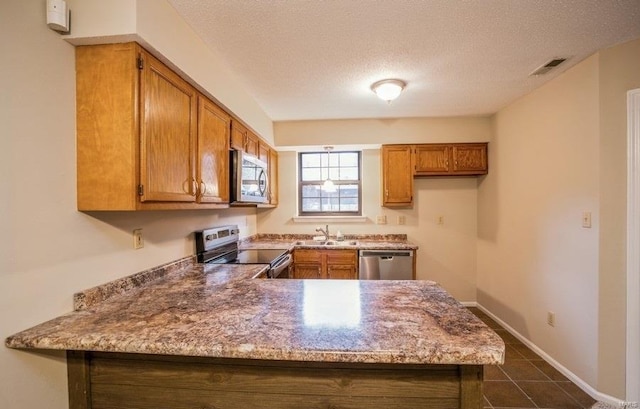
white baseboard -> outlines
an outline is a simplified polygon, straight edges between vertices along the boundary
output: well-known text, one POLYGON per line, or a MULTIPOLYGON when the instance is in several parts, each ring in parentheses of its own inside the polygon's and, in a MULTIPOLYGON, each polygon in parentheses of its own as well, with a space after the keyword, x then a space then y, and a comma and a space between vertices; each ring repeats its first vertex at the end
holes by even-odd
POLYGON ((513 328, 492 313, 480 304, 476 302, 460 302, 464 307, 476 307, 492 318, 505 329, 537 354, 548 363, 560 372, 594 399, 598 401, 611 405, 617 408, 638 408, 638 402, 627 402, 600 392, 596 390, 590 385, 554 359, 544 351, 513 328))

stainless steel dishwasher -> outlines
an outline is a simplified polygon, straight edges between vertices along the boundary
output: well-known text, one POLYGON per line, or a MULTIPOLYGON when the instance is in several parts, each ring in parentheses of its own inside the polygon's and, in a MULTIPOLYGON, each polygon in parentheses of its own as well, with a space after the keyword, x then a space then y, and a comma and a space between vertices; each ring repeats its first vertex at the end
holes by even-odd
POLYGON ((410 280, 414 278, 414 267, 413 258, 414 252, 411 250, 359 250, 359 279, 364 280, 410 280))

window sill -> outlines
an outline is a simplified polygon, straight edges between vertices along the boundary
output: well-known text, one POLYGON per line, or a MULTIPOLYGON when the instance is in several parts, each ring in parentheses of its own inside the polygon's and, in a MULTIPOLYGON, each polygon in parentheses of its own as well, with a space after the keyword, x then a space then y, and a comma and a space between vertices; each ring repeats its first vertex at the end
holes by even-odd
POLYGON ((320 222, 347 223, 366 223, 369 219, 365 216, 294 216, 291 220, 295 223, 316 223, 320 222))

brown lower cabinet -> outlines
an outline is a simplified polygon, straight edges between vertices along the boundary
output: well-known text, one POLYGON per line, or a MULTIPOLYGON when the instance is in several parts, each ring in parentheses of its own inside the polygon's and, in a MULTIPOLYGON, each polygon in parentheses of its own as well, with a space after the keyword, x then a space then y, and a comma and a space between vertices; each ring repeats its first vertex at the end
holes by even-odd
POLYGON ((448 408, 481 409, 483 402, 482 391, 483 365, 442 365, 378 364, 249 360, 114 353, 103 353, 68 351, 67 356, 70 409, 194 409, 232 409, 243 408, 266 409, 318 409, 322 408, 377 409, 401 408, 405 409, 448 408))
POLYGON ((358 279, 357 260, 357 250, 337 250, 296 249, 293 254, 293 278, 298 279, 358 279))

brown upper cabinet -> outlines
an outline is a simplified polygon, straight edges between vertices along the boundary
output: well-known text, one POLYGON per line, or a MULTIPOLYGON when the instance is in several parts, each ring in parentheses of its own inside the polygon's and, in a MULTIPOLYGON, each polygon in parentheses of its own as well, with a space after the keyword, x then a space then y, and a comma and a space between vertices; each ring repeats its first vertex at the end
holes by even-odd
POLYGON ((247 135, 247 129, 241 124, 237 120, 232 120, 231 126, 231 130, 230 147, 235 150, 244 151, 245 147, 245 142, 247 135))
POLYGON ((259 140, 258 145, 258 155, 257 155, 259 159, 268 164, 269 162, 270 149, 268 145, 265 143, 259 140))
POLYGON ((203 97, 199 97, 198 126, 198 164, 197 172, 199 176, 198 187, 198 203, 229 203, 229 154, 230 116, 211 101, 203 97))
POLYGON ((270 149, 269 154, 268 168, 269 170, 269 205, 278 205, 278 153, 275 149, 270 149))
POLYGON ((77 149, 77 193, 78 209, 84 211, 101 210, 195 209, 229 207, 229 150, 239 132, 241 139, 241 149, 245 148, 248 131, 236 121, 224 110, 199 92, 185 80, 135 43, 84 46, 76 47, 77 149))
POLYGON ((244 150, 245 152, 254 156, 257 157, 259 156, 259 147, 260 141, 258 137, 252 132, 251 131, 247 131, 244 150))
POLYGON ((258 157, 260 140, 254 133, 249 130, 239 122, 235 120, 232 120, 230 144, 231 148, 237 150, 245 152, 257 157, 258 157))
MULTIPOLYGON (((195 150, 197 127, 197 92, 193 87, 144 50, 138 50, 138 66, 140 74, 139 90, 140 106, 139 116, 140 120, 140 138, 141 142, 139 195, 141 202, 151 201, 160 202, 194 202, 197 190, 195 175, 195 150)), ((88 65, 100 65, 97 61, 88 65)))
POLYGON ((157 208, 158 204, 180 207, 194 203, 197 189, 195 162, 197 123, 197 91, 135 43, 93 46, 81 46, 76 48, 77 168, 77 202, 79 210, 132 210, 157 208))
POLYGON ((268 163, 268 153, 270 148, 268 144, 262 140, 254 133, 236 120, 232 120, 230 146, 233 149, 245 152, 261 159, 266 163, 268 163))
POLYGON ((382 191, 383 195, 382 206, 387 207, 413 207, 413 177, 444 176, 474 176, 487 174, 488 170, 487 149, 488 143, 457 143, 455 144, 427 144, 405 145, 383 145, 381 154, 382 164, 382 191))
POLYGON ((413 203, 413 189, 412 154, 413 150, 411 145, 382 145, 382 198, 383 206, 388 207, 411 207, 413 203))
POLYGON ((453 173, 457 174, 474 175, 483 175, 488 173, 488 162, 487 143, 481 143, 477 144, 454 144, 452 147, 453 173))
POLYGON ((447 173, 449 172, 449 158, 451 149, 449 145, 435 145, 418 145, 414 147, 414 175, 431 175, 447 173))
POLYGON ((414 176, 437 176, 460 175, 482 175, 488 173, 487 158, 487 143, 467 143, 463 144, 426 144, 414 145, 414 176))

